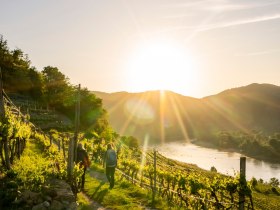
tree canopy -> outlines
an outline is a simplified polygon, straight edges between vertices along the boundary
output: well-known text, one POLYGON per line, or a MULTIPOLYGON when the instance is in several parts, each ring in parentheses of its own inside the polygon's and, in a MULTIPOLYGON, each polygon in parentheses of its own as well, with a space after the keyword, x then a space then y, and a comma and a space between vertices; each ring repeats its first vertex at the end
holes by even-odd
MULTIPOLYGON (((70 83, 69 78, 62 73, 57 67, 49 66, 44 67, 41 72, 32 66, 27 54, 25 54, 22 50, 18 48, 10 50, 6 41, 1 34, 0 36, 0 65, 3 77, 4 88, 7 93, 14 93, 23 94, 32 98, 40 103, 45 104, 50 108, 54 108, 67 116, 71 119, 74 120, 77 91, 77 87, 70 83)), ((81 106, 80 122, 82 129, 92 128, 97 130, 96 132, 100 134, 109 126, 106 115, 106 111, 102 108, 102 100, 85 88, 82 88, 80 92, 81 106)))

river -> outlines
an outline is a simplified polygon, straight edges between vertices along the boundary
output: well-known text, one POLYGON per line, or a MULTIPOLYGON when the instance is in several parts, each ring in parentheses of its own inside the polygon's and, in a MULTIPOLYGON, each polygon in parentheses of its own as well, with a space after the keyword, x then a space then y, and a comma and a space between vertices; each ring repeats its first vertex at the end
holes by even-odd
MULTIPOLYGON (((201 168, 208 170, 213 166, 221 173, 230 175, 234 175, 234 173, 239 171, 240 156, 244 156, 239 153, 233 152, 226 152, 220 151, 216 149, 207 148, 195 145, 190 143, 176 142, 167 143, 156 146, 156 149, 163 155, 169 158, 183 162, 195 164, 201 168)), ((260 178, 265 181, 269 181, 273 177, 280 179, 280 164, 271 163, 247 157, 246 160, 246 177, 248 181, 253 177, 260 179, 260 178)))

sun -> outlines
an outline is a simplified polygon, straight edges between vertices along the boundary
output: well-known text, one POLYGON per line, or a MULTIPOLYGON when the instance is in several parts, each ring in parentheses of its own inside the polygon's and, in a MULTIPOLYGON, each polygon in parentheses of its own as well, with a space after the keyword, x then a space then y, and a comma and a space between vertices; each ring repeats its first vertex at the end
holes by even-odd
POLYGON ((177 44, 165 41, 163 42, 153 42, 145 43, 135 49, 128 59, 126 67, 126 72, 128 88, 133 91, 158 90, 169 90, 181 93, 189 93, 196 82, 197 77, 194 60, 188 51, 183 47, 177 44))

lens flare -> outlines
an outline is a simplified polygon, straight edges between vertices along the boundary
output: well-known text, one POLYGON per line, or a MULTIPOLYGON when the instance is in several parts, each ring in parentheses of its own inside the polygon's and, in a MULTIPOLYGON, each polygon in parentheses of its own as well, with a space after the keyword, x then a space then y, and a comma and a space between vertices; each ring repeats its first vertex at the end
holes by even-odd
POLYGON ((134 98, 136 99, 129 99, 125 104, 125 113, 129 116, 131 116, 133 121, 138 124, 146 124, 152 122, 155 116, 155 114, 153 109, 145 100, 141 100, 134 98))

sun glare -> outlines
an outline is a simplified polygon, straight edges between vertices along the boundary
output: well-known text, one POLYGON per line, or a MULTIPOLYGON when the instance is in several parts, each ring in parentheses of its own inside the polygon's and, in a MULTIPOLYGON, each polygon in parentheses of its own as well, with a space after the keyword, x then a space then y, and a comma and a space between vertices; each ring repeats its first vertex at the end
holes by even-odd
POLYGON ((129 89, 133 89, 133 91, 158 90, 169 90, 174 91, 180 93, 188 93, 192 89, 193 85, 196 81, 197 75, 196 77, 195 65, 194 61, 190 54, 182 47, 178 45, 172 43, 164 42, 153 42, 144 44, 136 49, 135 48, 135 52, 130 55, 130 59, 128 61, 126 69, 128 78, 127 78, 129 89))

